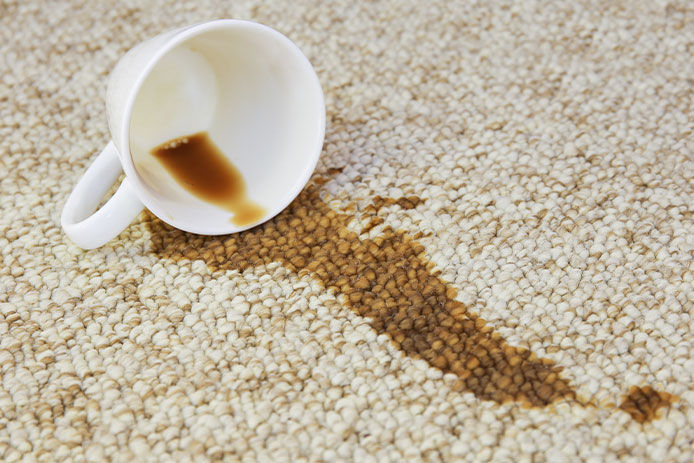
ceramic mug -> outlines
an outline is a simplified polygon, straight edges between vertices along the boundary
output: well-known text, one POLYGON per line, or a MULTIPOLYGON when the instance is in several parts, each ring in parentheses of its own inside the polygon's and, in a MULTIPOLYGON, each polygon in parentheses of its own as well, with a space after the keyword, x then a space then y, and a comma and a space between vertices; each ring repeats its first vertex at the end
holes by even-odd
POLYGON ((189 26, 161 34, 138 45, 121 58, 109 77, 106 102, 111 140, 78 182, 64 206, 60 222, 68 237, 81 248, 89 249, 101 246, 122 232, 145 207, 166 223, 184 231, 208 235, 228 234, 241 231, 264 222, 282 211, 301 191, 313 172, 322 148, 325 128, 324 98, 318 78, 310 63, 295 44, 279 32, 255 22, 223 19, 189 26), (238 227, 229 220, 230 212, 198 198, 183 188, 151 153, 153 148, 169 140, 204 131, 240 172, 245 180, 248 196, 267 212, 255 222, 238 227), (104 195, 123 172, 125 176, 115 194, 100 208, 96 210, 104 195))

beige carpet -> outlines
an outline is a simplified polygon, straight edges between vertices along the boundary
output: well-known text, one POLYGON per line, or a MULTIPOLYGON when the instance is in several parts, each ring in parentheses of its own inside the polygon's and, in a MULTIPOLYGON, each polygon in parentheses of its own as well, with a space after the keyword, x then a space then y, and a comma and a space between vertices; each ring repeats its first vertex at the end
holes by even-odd
POLYGON ((693 461, 694 423, 694 10, 688 1, 453 2, 251 1, 108 2, 0 1, 0 461, 256 461, 279 462, 324 461, 552 461, 693 461), (113 242, 87 253, 68 242, 58 225, 61 208, 77 179, 109 138, 103 101, 107 77, 118 58, 136 43, 167 29, 221 16, 250 19, 275 27, 296 42, 313 62, 326 94, 328 121, 324 152, 312 182, 288 210, 265 226, 235 236, 206 238, 175 231, 146 212, 113 242))

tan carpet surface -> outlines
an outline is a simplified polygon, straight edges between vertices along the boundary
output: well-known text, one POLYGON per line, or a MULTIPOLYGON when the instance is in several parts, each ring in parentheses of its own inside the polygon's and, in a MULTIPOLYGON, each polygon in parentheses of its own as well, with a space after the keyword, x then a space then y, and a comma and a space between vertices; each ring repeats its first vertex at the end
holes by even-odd
POLYGON ((688 1, 455 2, 445 1, 207 1, 0 1, 0 461, 239 461, 296 462, 307 461, 690 462, 694 457, 694 8, 688 1), (222 17, 250 19, 275 27, 297 43, 315 66, 326 96, 327 132, 321 160, 311 183, 289 208, 266 225, 238 235, 205 238, 174 230, 146 211, 119 237, 98 250, 82 251, 68 241, 59 226, 60 211, 72 187, 109 138, 104 98, 108 74, 120 56, 136 43, 174 27, 222 17))

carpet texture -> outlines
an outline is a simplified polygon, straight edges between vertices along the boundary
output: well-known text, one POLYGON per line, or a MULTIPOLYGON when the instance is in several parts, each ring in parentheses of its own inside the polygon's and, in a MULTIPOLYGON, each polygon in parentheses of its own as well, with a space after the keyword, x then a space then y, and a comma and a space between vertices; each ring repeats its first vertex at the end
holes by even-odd
POLYGON ((694 432, 694 10, 688 1, 453 2, 447 1, 125 1, 1 1, 0 21, 0 461, 256 461, 279 462, 324 461, 552 461, 693 461, 694 432), (222 17, 250 19, 272 26, 294 40, 314 64, 326 96, 327 132, 321 160, 309 185, 289 208, 265 225, 235 236, 203 237, 176 231, 145 210, 125 232, 102 248, 84 252, 69 242, 59 228, 59 215, 69 192, 109 137, 104 102, 107 77, 119 57, 138 42, 171 28, 222 17))

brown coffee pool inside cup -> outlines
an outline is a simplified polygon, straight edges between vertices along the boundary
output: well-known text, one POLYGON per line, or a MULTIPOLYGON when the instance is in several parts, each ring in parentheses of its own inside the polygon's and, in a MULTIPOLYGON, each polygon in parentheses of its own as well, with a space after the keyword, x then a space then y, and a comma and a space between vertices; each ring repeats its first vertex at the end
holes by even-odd
POLYGON ((267 211, 248 197, 245 181, 241 173, 212 141, 207 132, 200 132, 195 134, 181 137, 168 141, 152 149, 151 154, 159 160, 180 186, 200 199, 216 205, 232 212, 233 216, 230 220, 234 225, 241 226, 250 225, 262 219, 267 211))

